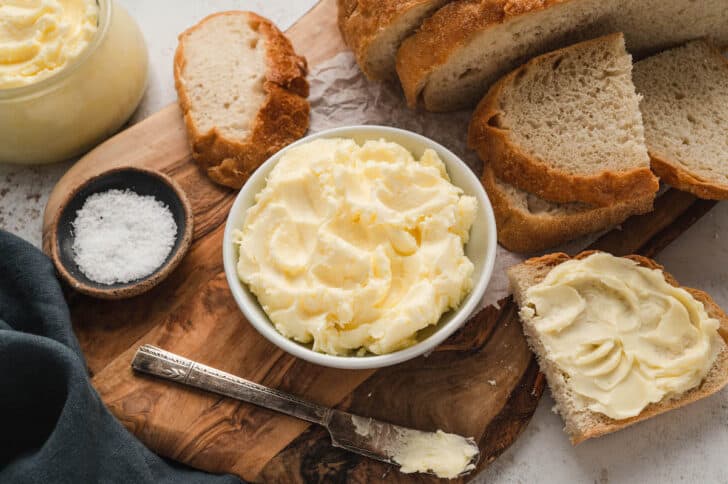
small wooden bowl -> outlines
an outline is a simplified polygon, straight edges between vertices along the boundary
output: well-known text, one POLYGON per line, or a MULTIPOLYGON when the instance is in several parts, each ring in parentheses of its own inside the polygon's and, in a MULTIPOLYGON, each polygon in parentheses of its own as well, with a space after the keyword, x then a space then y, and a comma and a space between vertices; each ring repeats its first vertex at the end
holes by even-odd
POLYGON ((152 288, 166 278, 178 265, 191 245, 193 226, 193 217, 190 203, 180 186, 169 177, 157 171, 136 167, 121 167, 104 172, 88 180, 73 190, 64 200, 50 228, 50 246, 51 258, 62 279, 79 292, 102 299, 122 299, 138 295, 152 288), (91 280, 81 272, 73 257, 74 234, 72 224, 76 217, 76 213, 83 205, 87 198, 93 194, 106 191, 112 189, 131 190, 140 195, 151 195, 169 207, 178 228, 175 243, 165 262, 149 276, 126 283, 102 284, 91 280))

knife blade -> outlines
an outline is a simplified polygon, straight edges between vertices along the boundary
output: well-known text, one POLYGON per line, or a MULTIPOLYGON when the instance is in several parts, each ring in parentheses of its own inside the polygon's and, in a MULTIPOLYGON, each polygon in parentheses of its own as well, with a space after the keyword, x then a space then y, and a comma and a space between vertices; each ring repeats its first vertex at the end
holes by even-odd
POLYGON ((425 442, 429 455, 437 451, 437 444, 444 444, 464 449, 465 464, 461 472, 450 477, 466 475, 474 469, 479 459, 479 449, 473 439, 441 432, 426 432, 392 424, 319 405, 278 390, 258 384, 180 356, 151 345, 144 345, 139 347, 132 361, 132 368, 137 371, 260 406, 323 426, 328 430, 333 446, 345 449, 367 457, 402 467, 403 471, 415 471, 433 474, 434 465, 423 464, 424 468, 413 468, 410 460, 415 446, 425 442))

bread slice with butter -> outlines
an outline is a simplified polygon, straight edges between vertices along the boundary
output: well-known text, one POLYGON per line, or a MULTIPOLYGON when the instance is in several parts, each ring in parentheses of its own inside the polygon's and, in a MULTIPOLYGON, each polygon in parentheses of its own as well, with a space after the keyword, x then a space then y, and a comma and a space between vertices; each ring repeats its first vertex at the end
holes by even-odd
POLYGON ((656 193, 660 185, 651 171, 638 99, 631 78, 632 63, 630 54, 626 53, 623 34, 613 34, 558 50, 533 59, 499 81, 480 103, 472 118, 469 128, 468 143, 502 180, 546 200, 562 203, 579 202, 597 206, 606 206, 632 199, 642 199, 656 193))
POLYGON ((231 11, 211 15, 181 34, 174 60, 174 76, 180 106, 182 110, 194 159, 216 183, 239 189, 254 170, 275 152, 304 135, 309 125, 308 83, 306 79, 307 67, 305 58, 296 55, 290 42, 270 21, 251 12, 231 11))
POLYGON ((641 198, 621 201, 607 207, 593 207, 580 203, 571 203, 561 204, 547 201, 504 182, 496 177, 490 166, 486 163, 481 180, 492 204, 497 224, 498 240, 501 245, 514 252, 530 254, 548 249, 589 234, 596 233, 624 222, 629 217, 650 212, 653 208, 654 194, 648 194, 641 198))
MULTIPOLYGON (((590 409, 587 404, 594 403, 575 391, 575 387, 583 383, 583 375, 574 376, 557 361, 564 355, 557 356, 547 348, 544 326, 543 315, 539 315, 529 297, 529 290, 543 282, 554 269, 571 260, 583 261, 595 255, 633 261, 632 266, 660 271, 666 283, 675 288, 680 288, 676 280, 653 260, 639 256, 628 256, 624 258, 616 258, 607 254, 592 251, 580 254, 573 259, 566 254, 556 253, 528 260, 509 269, 508 273, 515 299, 521 308, 520 313, 524 331, 531 347, 538 357, 540 368, 545 374, 559 413, 565 422, 565 429, 574 445, 586 440, 619 430, 635 423, 704 398, 719 391, 728 384, 728 317, 704 291, 688 288, 682 288, 688 292, 679 294, 688 294, 703 307, 708 317, 717 320, 717 333, 712 344, 713 363, 699 384, 678 394, 668 394, 660 400, 647 405, 636 415, 626 418, 612 418, 601 412, 590 409)), ((567 315, 569 310, 567 291, 554 304, 556 314, 567 315)), ((600 311, 600 319, 610 313, 618 315, 626 307, 619 303, 600 311)), ((587 291, 605 291, 604 286, 597 283, 584 286, 587 291)), ((574 334, 571 327, 558 328, 564 334, 574 334)), ((655 321, 640 321, 649 330, 655 321)), ((589 334, 595 334, 599 326, 589 327, 589 334)), ((659 344, 675 344, 675 340, 668 339, 659 344)), ((625 395, 640 395, 633 388, 625 395)), ((564 323, 559 321, 548 321, 555 324, 564 323)), ((657 317, 667 317, 658 312, 657 317)), ((646 337, 654 337, 654 331, 646 337)), ((626 358, 623 351, 619 357, 626 358)), ((595 358, 585 361, 596 362, 595 358)), ((681 340, 676 339, 678 346, 681 340)), ((606 354, 598 355, 607 358, 606 354)), ((586 358, 586 353, 580 357, 586 358)))
POLYGON ((690 192, 701 198, 722 200, 728 198, 728 93, 728 61, 719 50, 704 40, 697 40, 636 63, 634 67, 634 81, 638 91, 643 97, 641 105, 645 127, 645 136, 652 162, 652 170, 666 183, 681 190, 690 192))

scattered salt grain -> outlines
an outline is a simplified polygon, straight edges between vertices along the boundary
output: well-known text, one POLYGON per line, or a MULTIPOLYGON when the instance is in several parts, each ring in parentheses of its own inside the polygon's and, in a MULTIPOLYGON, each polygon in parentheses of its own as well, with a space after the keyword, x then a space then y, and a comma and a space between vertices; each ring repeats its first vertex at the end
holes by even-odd
POLYGON ((488 383, 492 386, 496 386, 497 383, 496 380, 488 380, 488 383))
POLYGON ((74 235, 73 252, 75 261, 82 273, 95 282, 106 284, 125 283, 139 279, 151 274, 162 265, 170 253, 176 240, 177 226, 169 208, 153 196, 142 196, 130 190, 113 189, 89 196, 81 209, 77 211, 73 224, 74 235))

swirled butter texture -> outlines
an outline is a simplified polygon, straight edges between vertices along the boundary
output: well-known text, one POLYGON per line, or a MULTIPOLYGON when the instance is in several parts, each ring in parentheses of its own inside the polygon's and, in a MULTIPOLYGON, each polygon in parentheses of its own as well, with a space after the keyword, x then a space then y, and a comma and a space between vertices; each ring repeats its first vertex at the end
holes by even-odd
POLYGON ((662 271, 643 267, 631 260, 602 253, 597 253, 580 260, 571 260, 554 268, 543 281, 527 290, 521 317, 531 319, 550 360, 565 374, 567 385, 584 407, 617 420, 637 416, 648 405, 680 394, 700 384, 714 363, 719 348, 718 321, 708 315, 703 305, 688 292, 667 282, 662 271))
POLYGON ((473 264, 463 252, 477 210, 475 197, 467 196, 450 182, 444 165, 434 151, 427 149, 419 162, 401 145, 385 141, 369 141, 360 146, 351 139, 319 139, 293 148, 284 154, 269 175, 266 187, 256 196, 256 202, 247 212, 243 229, 235 234, 239 248, 238 276, 248 285, 279 332, 299 342, 312 344, 315 351, 338 355, 391 352, 415 344, 418 331, 437 323, 444 312, 459 305, 472 288, 473 264))
POLYGON ((429 472, 441 478, 452 479, 471 471, 475 468, 474 458, 480 453, 478 447, 473 440, 439 430, 434 433, 412 432, 403 432, 394 446, 389 450, 393 456, 393 460, 400 465, 400 471, 404 473, 429 472))
POLYGON ((6 0, 0 2, 0 89, 29 85, 58 72, 79 56, 88 46, 97 31, 99 8, 97 0, 6 0))

